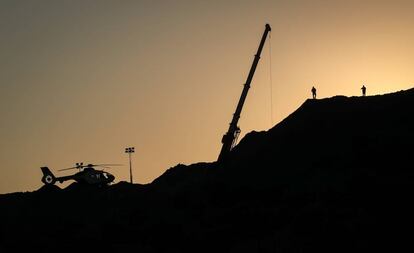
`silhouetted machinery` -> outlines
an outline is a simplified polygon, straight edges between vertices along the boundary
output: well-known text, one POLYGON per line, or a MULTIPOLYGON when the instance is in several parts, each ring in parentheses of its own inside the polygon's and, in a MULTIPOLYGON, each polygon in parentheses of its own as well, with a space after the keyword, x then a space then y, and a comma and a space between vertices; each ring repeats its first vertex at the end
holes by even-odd
POLYGON ((93 164, 83 165, 83 163, 76 163, 75 167, 68 168, 59 170, 60 171, 75 169, 79 169, 79 172, 72 175, 60 177, 55 177, 48 167, 41 167, 42 172, 43 176, 41 181, 46 185, 53 185, 57 181, 61 183, 68 180, 74 180, 79 183, 83 184, 94 185, 107 185, 114 181, 115 177, 111 174, 102 170, 97 170, 93 168, 95 167, 110 168, 107 166, 120 166, 120 164, 93 164))
POLYGON ((237 138, 240 133, 240 129, 237 125, 249 88, 258 63, 260 58, 261 52, 263 48, 266 39, 269 31, 271 31, 271 28, 269 24, 266 24, 265 29, 258 48, 257 52, 255 56, 250 70, 240 98, 238 103, 227 133, 223 136, 222 141, 222 148, 218 158, 219 162, 223 161, 236 143, 237 138))

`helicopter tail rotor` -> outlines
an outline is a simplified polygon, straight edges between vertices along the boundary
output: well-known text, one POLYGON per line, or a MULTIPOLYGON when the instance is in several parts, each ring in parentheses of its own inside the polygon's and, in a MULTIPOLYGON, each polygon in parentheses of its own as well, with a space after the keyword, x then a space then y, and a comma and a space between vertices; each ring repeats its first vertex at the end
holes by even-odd
POLYGON ((41 167, 41 168, 43 175, 43 176, 41 180, 45 185, 51 185, 55 184, 56 180, 55 176, 53 174, 49 169, 48 167, 41 167))

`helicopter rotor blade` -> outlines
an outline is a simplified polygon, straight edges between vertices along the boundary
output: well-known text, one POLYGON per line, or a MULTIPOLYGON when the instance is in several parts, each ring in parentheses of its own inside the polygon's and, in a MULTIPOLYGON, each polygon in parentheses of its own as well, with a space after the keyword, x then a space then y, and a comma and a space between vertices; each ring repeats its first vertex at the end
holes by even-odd
POLYGON ((101 167, 108 166, 123 166, 123 164, 93 164, 90 166, 97 166, 101 167))
POLYGON ((83 163, 77 163, 75 167, 66 168, 58 170, 59 171, 64 171, 74 169, 80 169, 90 167, 95 167, 112 168, 109 166, 123 166, 123 164, 91 164, 83 165, 83 163))
POLYGON ((112 167, 104 166, 98 166, 97 167, 106 168, 110 168, 112 167))
POLYGON ((66 168, 58 170, 59 171, 64 171, 73 169, 77 169, 79 167, 73 167, 69 168, 66 168))

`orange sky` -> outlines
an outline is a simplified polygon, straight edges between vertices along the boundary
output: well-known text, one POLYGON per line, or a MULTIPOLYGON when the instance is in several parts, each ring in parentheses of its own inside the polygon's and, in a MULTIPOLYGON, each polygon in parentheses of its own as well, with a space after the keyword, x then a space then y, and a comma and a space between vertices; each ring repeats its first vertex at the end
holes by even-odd
MULTIPOLYGON (((129 163, 123 148, 135 145, 136 152, 133 156, 134 180, 139 183, 148 183, 174 165, 216 160, 220 149, 222 135, 226 132, 266 23, 272 25, 271 44, 273 54, 269 55, 269 40, 265 46, 239 123, 243 135, 252 130, 266 130, 272 126, 270 118, 270 56, 272 60, 274 125, 292 112, 309 97, 312 84, 318 88, 318 97, 329 97, 340 94, 350 96, 359 95, 362 84, 366 84, 368 96, 414 87, 414 1, 341 1, 290 0, 281 1, 80 1, 0 1, 0 118, 0 193, 35 190, 42 185, 40 166, 49 166, 53 171, 72 166, 75 162, 96 163, 129 163)), ((128 165, 109 170, 116 176, 116 182, 129 179, 128 165)))

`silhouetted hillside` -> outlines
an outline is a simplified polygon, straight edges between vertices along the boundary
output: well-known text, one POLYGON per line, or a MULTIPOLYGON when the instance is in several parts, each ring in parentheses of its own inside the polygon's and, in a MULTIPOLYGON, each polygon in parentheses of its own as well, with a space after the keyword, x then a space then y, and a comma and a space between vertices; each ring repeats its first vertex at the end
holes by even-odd
POLYGON ((139 252, 264 252, 359 251, 394 250, 411 248, 411 228, 414 224, 414 209, 411 204, 411 199, 414 194, 413 146, 414 140, 414 89, 385 95, 365 97, 336 97, 318 100, 308 100, 297 110, 269 131, 249 133, 231 153, 228 160, 221 164, 213 163, 200 163, 187 166, 181 164, 168 170, 149 185, 133 185, 123 182, 104 188, 84 187, 74 184, 64 189, 57 187, 43 187, 34 192, 0 195, 0 214, 3 220, 0 229, 1 247, 17 247, 19 242, 40 243, 45 251, 54 249, 57 243, 76 247, 79 241, 98 246, 94 250, 110 247, 113 251, 124 252, 127 247, 139 252))

